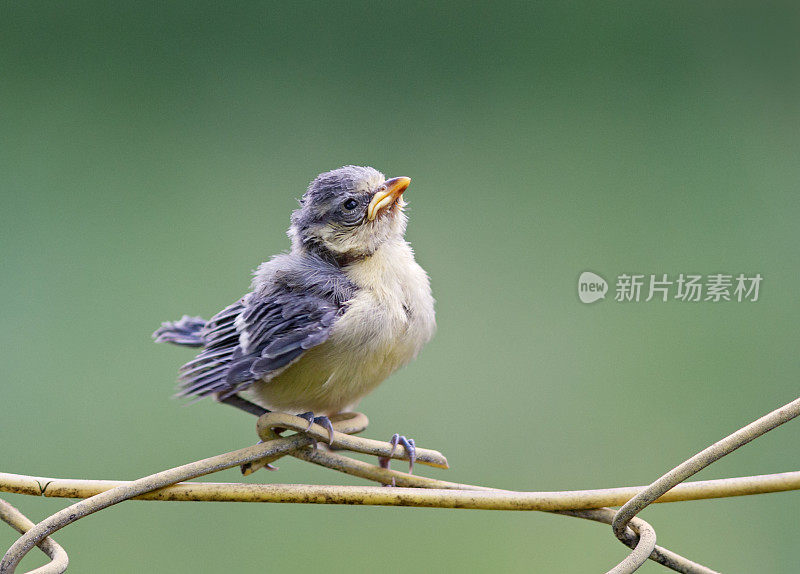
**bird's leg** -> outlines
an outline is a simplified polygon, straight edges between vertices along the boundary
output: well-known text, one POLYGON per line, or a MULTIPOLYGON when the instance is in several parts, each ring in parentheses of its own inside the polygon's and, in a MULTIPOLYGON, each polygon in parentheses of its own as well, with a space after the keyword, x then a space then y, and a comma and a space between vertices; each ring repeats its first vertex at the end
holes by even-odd
MULTIPOLYGON (((235 407, 241 410, 259 417, 272 411, 270 411, 235 394, 222 398, 218 398, 219 402, 235 407)), ((243 475, 248 475, 262 467, 268 470, 278 470, 278 468, 268 463, 257 467, 257 463, 247 463, 240 466, 241 471, 243 475)), ((257 444, 264 443, 260 439, 257 444)))
MULTIPOLYGON (((415 439, 409 439, 402 435, 395 433, 390 440, 390 444, 393 446, 389 457, 379 457, 379 464, 381 468, 388 469, 392 455, 393 455, 398 444, 406 450, 409 460, 409 474, 413 474, 413 468, 416 457, 415 439)), ((391 486, 395 486, 395 481, 393 477, 391 486)))
MULTIPOLYGON (((333 443, 334 431, 332 423, 327 416, 321 416, 315 417, 313 412, 309 411, 301 414, 295 415, 308 421, 308 427, 306 430, 310 429, 313 424, 318 424, 324 427, 329 432, 329 445, 333 443)), ((313 444, 316 449, 316 439, 313 444)))
POLYGON ((232 394, 223 398, 219 398, 218 401, 229 405, 259 417, 272 411, 270 411, 243 398, 236 394, 232 394))

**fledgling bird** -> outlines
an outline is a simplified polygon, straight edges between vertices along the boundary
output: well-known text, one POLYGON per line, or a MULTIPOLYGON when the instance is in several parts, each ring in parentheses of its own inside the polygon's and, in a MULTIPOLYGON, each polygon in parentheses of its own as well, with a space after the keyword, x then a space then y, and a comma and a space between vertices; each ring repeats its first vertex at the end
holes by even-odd
MULTIPOLYGON (((178 321, 164 323, 153 335, 156 341, 203 348, 196 358, 181 368, 179 395, 210 396, 259 416, 270 409, 299 415, 332 429, 328 416, 352 409, 358 401, 396 370, 411 361, 435 333, 434 301, 426 272, 416 263, 411 246, 404 239, 407 221, 402 195, 411 181, 406 176, 388 179, 371 167, 347 166, 318 175, 309 185, 290 221, 291 252, 274 256, 256 269, 249 293, 208 320, 186 315, 178 321)), ((414 443, 396 434, 391 441, 406 448, 413 465, 414 443)))

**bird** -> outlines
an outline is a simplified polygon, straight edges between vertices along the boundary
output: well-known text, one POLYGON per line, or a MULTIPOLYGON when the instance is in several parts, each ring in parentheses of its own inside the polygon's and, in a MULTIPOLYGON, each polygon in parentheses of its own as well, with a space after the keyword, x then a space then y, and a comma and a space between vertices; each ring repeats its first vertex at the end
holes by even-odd
MULTIPOLYGON (((289 251, 273 256, 254 270, 249 292, 208 320, 187 315, 176 321, 162 323, 152 336, 156 342, 200 348, 199 354, 180 369, 178 396, 210 397, 255 415, 276 411, 298 415, 310 423, 322 424, 333 438, 330 416, 351 410, 393 372, 412 361, 436 331, 434 303, 428 275, 416 261, 413 250, 405 238, 407 223, 404 195, 412 179, 405 177, 388 178, 372 167, 349 165, 320 174, 311 181, 291 216, 289 251)), ((413 439, 395 433, 390 442, 407 450, 411 472, 416 451, 413 439)), ((380 465, 387 469, 389 459, 380 459, 380 465)))

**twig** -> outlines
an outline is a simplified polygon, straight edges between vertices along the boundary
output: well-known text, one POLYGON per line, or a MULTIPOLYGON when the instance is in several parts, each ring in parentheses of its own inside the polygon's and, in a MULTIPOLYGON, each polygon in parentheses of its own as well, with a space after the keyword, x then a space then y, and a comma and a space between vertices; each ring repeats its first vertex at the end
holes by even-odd
MULTIPOLYGON (((138 498, 157 500, 210 500, 418 506, 507 510, 540 510, 613 524, 616 537, 635 550, 610 573, 625 574, 636 571, 648 557, 676 571, 694 574, 707 574, 715 572, 656 545, 655 532, 649 524, 633 516, 649 503, 782 491, 800 488, 800 472, 698 482, 674 485, 749 441, 800 414, 799 398, 699 453, 648 487, 632 487, 586 491, 556 492, 515 492, 436 480, 385 469, 332 452, 308 448, 313 444, 328 440, 328 430, 293 416, 271 413, 259 419, 259 435, 267 442, 175 468, 131 482, 48 479, 0 473, 0 490, 49 496, 90 497, 52 515, 26 532, 8 551, 0 563, 0 574, 12 574, 22 557, 50 534, 82 517, 127 499, 138 498), (287 454, 349 474, 386 484, 391 482, 412 488, 393 488, 342 486, 222 484, 210 483, 175 483, 235 466, 247 464, 262 465, 287 454), (302 432, 282 438, 276 430, 288 428, 302 432), (626 503, 619 512, 601 506, 626 503)), ((379 456, 406 459, 403 451, 395 452, 390 444, 348 435, 366 428, 366 417, 357 413, 336 418, 332 442, 336 447, 379 456)), ((447 460, 437 451, 418 449, 420 463, 447 468, 447 460)))
MULTIPOLYGON (((76 503, 54 514, 37 524, 18 539, 0 561, 0 574, 12 574, 23 557, 37 544, 47 536, 81 518, 115 504, 176 483, 236 466, 267 460, 274 460, 293 450, 310 446, 315 440, 315 433, 323 432, 326 441, 328 432, 320 425, 313 425, 308 434, 298 434, 288 437, 281 437, 260 444, 191 463, 157 473, 111 489, 76 503)), ((354 441, 367 451, 376 450, 381 456, 403 459, 404 453, 395 451, 389 443, 384 443, 375 449, 373 443, 379 442, 343 435, 342 431, 359 432, 363 429, 358 417, 341 416, 333 423, 336 429, 333 444, 339 447, 339 441, 345 438, 349 445, 354 441)), ((424 463, 447 467, 447 461, 441 453, 419 448, 423 451, 424 463)), ((269 420, 296 425, 308 425, 302 419, 288 415, 281 415, 294 420, 289 421, 279 417, 273 417, 269 420)), ((270 413, 263 417, 269 417, 276 413, 270 413)))
MULTIPOLYGON (((621 542, 634 549, 633 553, 606 574, 618 574, 628 571, 635 571, 649 558, 677 572, 688 574, 719 574, 715 571, 699 564, 658 545, 651 545, 649 538, 642 541, 639 535, 632 532, 630 526, 635 527, 640 534, 644 525, 652 531, 652 526, 637 517, 626 530, 621 542), (650 553, 646 554, 649 548, 650 553)), ((556 513, 604 523, 611 525, 616 513, 615 509, 605 508, 593 510, 560 511, 556 513)))
MULTIPOLYGON (((47 537, 38 543, 39 548, 52 560, 48 563, 29 572, 29 574, 60 574, 67 570, 69 561, 68 556, 64 549, 51 538, 47 537)), ((0 500, 0 519, 10 525, 21 534, 25 533, 36 525, 31 521, 16 508, 4 500, 0 500)))
MULTIPOLYGON (((448 490, 442 495, 448 498, 448 508, 556 511, 582 509, 593 509, 605 506, 621 506, 647 487, 639 486, 586 490, 547 492, 526 492, 506 491, 480 486, 447 482, 385 469, 359 461, 354 462, 373 467, 375 477, 349 473, 380 482, 395 476, 397 485, 424 488, 423 484, 435 484, 437 489, 448 490), (481 498, 467 496, 460 490, 500 492, 505 493, 502 498, 497 495, 481 498)), ((371 486, 345 486, 193 482, 181 482, 133 497, 134 500, 165 501, 243 502, 333 504, 359 505, 362 496, 376 492, 386 494, 383 506, 416 506, 414 497, 397 498, 398 490, 371 486)), ((800 471, 783 473, 682 483, 654 502, 665 503, 751 495, 800 490, 800 471)), ((0 472, 0 492, 59 498, 88 498, 117 487, 130 486, 133 481, 123 481, 38 477, 0 472)), ((362 501, 366 505, 376 505, 375 498, 362 501)), ((407 487, 402 492, 409 494, 418 492, 407 487)), ((317 456, 335 454, 321 452, 317 456)))
MULTIPOLYGON (((800 397, 758 419, 703 450, 662 476, 626 503, 617 512, 613 520, 612 528, 616 536, 624 542, 626 527, 639 512, 680 483, 716 461, 751 441, 800 415, 800 397)), ((634 572, 650 555, 643 557, 639 556, 624 568, 622 563, 612 573, 627 574, 634 572)))

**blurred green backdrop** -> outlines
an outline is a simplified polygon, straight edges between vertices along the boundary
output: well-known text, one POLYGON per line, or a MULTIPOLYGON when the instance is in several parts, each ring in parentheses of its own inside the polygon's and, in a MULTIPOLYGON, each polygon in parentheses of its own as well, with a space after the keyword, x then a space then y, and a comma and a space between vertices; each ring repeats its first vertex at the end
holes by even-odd
MULTIPOLYGON (((296 199, 316 173, 350 163, 372 165, 390 175, 411 175, 409 237, 430 275, 438 302, 439 333, 417 360, 361 403, 377 439, 399 430, 448 455, 451 471, 421 471, 450 480, 533 491, 646 484, 696 451, 797 395, 800 180, 800 10, 796 3, 488 3, 483 5, 414 3, 5 2, 0 6, 0 296, 1 459, 3 471, 46 476, 130 479, 255 442, 252 418, 208 401, 186 407, 171 398, 177 368, 192 352, 151 344, 150 334, 160 322, 186 313, 210 315, 245 292, 254 266, 289 245, 284 233, 296 199), (576 277, 587 268, 613 280, 619 273, 761 273, 765 278, 757 303, 582 303, 577 299, 576 277), (499 446, 490 439, 496 432, 510 438, 499 446)), ((337 571, 600 572, 626 555, 607 527, 546 514, 379 508, 133 502, 102 512, 58 533, 76 572, 256 572, 294 568, 337 571)), ((651 507, 644 514, 665 546, 725 572, 795 572, 800 494, 785 494, 651 507)), ((795 470, 800 422, 774 432, 699 475, 708 478, 795 470)), ((249 481, 353 483, 332 473, 286 459, 277 473, 258 472, 249 481)), ((4 495, 36 521, 69 501, 4 495)), ((16 537, 3 525, 0 547, 7 548, 16 537)), ((239 481, 232 469, 212 480, 239 481)), ((29 568, 44 561, 31 553, 29 568)))

